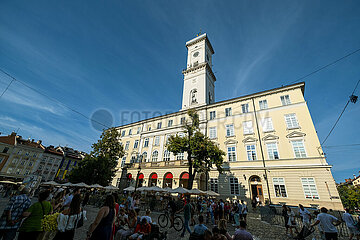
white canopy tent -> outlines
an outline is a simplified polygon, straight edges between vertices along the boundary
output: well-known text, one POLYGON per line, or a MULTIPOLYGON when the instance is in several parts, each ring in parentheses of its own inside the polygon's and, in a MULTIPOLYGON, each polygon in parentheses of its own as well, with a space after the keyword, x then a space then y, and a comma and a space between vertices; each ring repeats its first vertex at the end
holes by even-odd
POLYGON ((189 193, 189 190, 185 189, 181 187, 177 187, 179 188, 172 189, 172 190, 168 192, 173 193, 177 193, 182 194, 189 193))
POLYGON ((92 184, 94 185, 90 185, 89 187, 94 188, 104 188, 104 187, 98 184, 92 184))
POLYGON ((136 189, 134 187, 130 186, 126 188, 125 187, 124 191, 133 191, 136 189))
POLYGON ((192 190, 188 190, 188 193, 196 195, 206 195, 206 193, 198 189, 190 189, 192 190))
POLYGON ((82 182, 80 183, 73 184, 74 187, 86 187, 86 188, 90 187, 90 186, 82 182))
POLYGON ((62 185, 54 181, 49 181, 47 182, 41 183, 41 185, 42 185, 57 186, 62 185))

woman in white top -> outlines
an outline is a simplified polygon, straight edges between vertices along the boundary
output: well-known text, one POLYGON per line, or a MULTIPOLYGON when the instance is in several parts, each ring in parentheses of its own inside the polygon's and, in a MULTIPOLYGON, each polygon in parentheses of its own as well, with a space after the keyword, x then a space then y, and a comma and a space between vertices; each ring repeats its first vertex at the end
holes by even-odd
POLYGON ((288 223, 289 228, 290 232, 290 235, 293 235, 293 230, 291 229, 295 229, 295 232, 298 233, 298 231, 296 227, 295 214, 291 209, 290 207, 287 207, 287 213, 289 218, 288 223))
POLYGON ((58 217, 58 231, 55 237, 54 236, 54 240, 71 240, 74 238, 75 230, 78 224, 81 219, 86 220, 86 212, 82 210, 80 206, 81 202, 81 199, 80 194, 76 194, 73 198, 68 209, 65 209, 58 217))

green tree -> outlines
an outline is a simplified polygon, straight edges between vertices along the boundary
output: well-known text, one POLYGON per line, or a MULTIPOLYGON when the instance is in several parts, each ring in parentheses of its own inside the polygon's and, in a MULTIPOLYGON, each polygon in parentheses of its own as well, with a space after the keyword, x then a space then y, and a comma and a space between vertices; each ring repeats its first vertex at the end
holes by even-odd
POLYGON ((213 143, 210 139, 200 132, 199 125, 199 117, 196 111, 191 108, 188 112, 190 119, 183 124, 183 129, 186 136, 180 136, 178 135, 169 137, 169 143, 167 149, 175 154, 186 152, 187 154, 188 168, 189 176, 188 189, 192 189, 194 179, 197 173, 203 172, 207 173, 214 165, 221 174, 222 170, 223 158, 225 154, 214 142, 213 143))
POLYGON ((342 186, 338 186, 338 191, 342 202, 345 208, 349 208, 351 210, 359 209, 360 197, 360 188, 359 186, 347 185, 340 185, 342 186))
POLYGON ((92 145, 92 151, 85 156, 84 160, 79 163, 78 167, 72 170, 69 177, 70 182, 74 183, 83 182, 87 184, 99 184, 105 186, 109 185, 114 176, 115 176, 118 159, 122 158, 124 154, 123 148, 119 141, 120 137, 120 133, 116 129, 112 128, 104 131, 97 142, 92 145))

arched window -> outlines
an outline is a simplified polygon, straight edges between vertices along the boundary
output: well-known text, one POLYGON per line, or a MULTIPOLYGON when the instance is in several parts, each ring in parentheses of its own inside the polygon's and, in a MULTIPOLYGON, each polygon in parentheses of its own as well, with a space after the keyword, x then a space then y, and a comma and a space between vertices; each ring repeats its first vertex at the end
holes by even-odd
POLYGON ((170 159, 170 153, 167 149, 166 151, 165 149, 163 157, 163 161, 169 161, 170 159))
POLYGON ((158 160, 158 152, 156 149, 152 154, 152 162, 157 162, 158 160))
POLYGON ((143 152, 142 157, 142 162, 147 162, 148 161, 147 156, 147 152, 145 152, 147 151, 143 152))

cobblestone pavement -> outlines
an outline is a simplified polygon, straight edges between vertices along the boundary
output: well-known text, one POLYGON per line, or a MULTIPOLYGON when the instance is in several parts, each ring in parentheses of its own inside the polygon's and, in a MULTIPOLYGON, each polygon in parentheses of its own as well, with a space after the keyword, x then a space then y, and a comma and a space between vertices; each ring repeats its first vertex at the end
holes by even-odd
MULTIPOLYGON (((271 225, 267 223, 260 220, 260 214, 256 213, 248 213, 248 231, 254 235, 254 239, 259 240, 270 240, 274 239, 285 240, 292 239, 285 234, 285 228, 281 226, 271 225)), ((75 240, 86 240, 86 233, 90 225, 94 220, 99 209, 92 206, 86 206, 85 209, 87 212, 87 216, 88 220, 84 222, 84 226, 76 230, 75 236, 75 240)), ((172 228, 171 229, 165 228, 167 229, 160 229, 161 232, 166 231, 168 232, 168 239, 180 239, 180 233, 176 231, 172 228)), ((5 199, 1 197, 0 202, 0 213, 2 213, 5 206, 8 200, 8 198, 5 199)), ((160 213, 153 213, 151 214, 153 221, 157 222, 158 217, 160 213)), ((235 228, 229 224, 228 228, 230 235, 234 234, 235 228)), ((306 239, 312 239, 314 236, 317 239, 321 239, 315 234, 313 234, 306 239)), ((207 223, 208 228, 210 229, 213 227, 207 223)), ((188 239, 188 232, 184 239, 188 239)), ((31 201, 36 203, 36 198, 31 201)), ((144 214, 143 210, 140 214, 144 214)), ((190 228, 193 229, 193 227, 190 228)))

